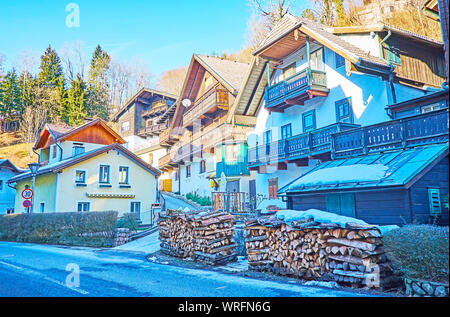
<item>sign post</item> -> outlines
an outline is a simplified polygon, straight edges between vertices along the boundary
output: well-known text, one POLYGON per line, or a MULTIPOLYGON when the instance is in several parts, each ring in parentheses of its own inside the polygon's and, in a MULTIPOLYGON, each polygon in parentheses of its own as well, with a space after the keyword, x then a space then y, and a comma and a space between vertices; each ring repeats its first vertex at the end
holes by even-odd
POLYGON ((30 208, 32 205, 32 201, 29 200, 32 199, 34 194, 32 189, 26 188, 21 192, 21 194, 24 200, 23 205, 26 208, 30 208))

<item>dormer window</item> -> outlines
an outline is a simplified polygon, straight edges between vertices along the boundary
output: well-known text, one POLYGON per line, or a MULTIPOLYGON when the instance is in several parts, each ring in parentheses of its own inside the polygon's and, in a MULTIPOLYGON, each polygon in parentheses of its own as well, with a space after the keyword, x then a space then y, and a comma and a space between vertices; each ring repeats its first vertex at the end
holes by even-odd
POLYGON ((85 147, 81 144, 74 143, 74 144, 72 148, 72 156, 76 156, 81 154, 85 152, 85 147))
POLYGON ((53 145, 52 152, 52 158, 55 159, 57 155, 57 146, 55 145, 53 145))

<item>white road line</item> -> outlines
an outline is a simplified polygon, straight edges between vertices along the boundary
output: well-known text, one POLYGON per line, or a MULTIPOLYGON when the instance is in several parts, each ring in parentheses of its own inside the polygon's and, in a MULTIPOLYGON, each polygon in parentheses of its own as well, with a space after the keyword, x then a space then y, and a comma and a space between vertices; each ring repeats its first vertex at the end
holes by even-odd
POLYGON ((44 274, 30 269, 26 269, 22 267, 18 266, 2 261, 0 261, 0 264, 2 264, 24 272, 31 275, 34 275, 56 284, 62 286, 79 293, 85 295, 89 294, 89 292, 79 288, 75 288, 69 287, 64 283, 62 282, 47 276, 44 274))

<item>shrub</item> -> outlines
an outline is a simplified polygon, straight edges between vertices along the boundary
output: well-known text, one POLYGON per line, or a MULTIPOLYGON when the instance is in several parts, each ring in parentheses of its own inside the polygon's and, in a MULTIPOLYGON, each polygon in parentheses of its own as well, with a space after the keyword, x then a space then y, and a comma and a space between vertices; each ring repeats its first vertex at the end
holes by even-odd
POLYGON ((113 245, 114 241, 114 234, 117 218, 117 211, 105 211, 103 212, 96 212, 82 213, 78 212, 48 213, 19 214, 5 215, 0 216, 0 240, 7 241, 52 244, 77 245, 83 246, 102 247, 108 247, 113 245))
POLYGON ((190 200, 197 203, 202 206, 211 206, 212 204, 212 202, 210 198, 206 196, 205 197, 199 196, 196 192, 194 193, 187 193, 186 195, 186 199, 190 200))
POLYGON ((118 228, 128 228, 133 231, 137 230, 138 228, 138 223, 136 217, 136 215, 132 213, 125 213, 123 216, 118 219, 116 226, 118 228))
POLYGON ((420 279, 437 282, 448 282, 449 278, 449 227, 441 227, 430 225, 408 225, 401 228, 386 233, 383 240, 388 255, 391 259, 395 269, 401 271, 406 277, 420 279))

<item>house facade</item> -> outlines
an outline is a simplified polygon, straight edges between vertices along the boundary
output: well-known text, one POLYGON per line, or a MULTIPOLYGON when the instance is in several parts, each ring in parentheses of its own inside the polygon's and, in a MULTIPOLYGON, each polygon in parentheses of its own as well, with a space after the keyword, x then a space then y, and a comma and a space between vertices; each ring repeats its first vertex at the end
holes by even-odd
MULTIPOLYGON (((137 218, 143 220, 151 210, 151 204, 156 203, 157 187, 157 178, 160 172, 138 157, 122 145, 126 142, 101 120, 97 119, 75 128, 71 127, 47 124, 35 145, 34 150, 39 152, 39 162, 40 166, 35 177, 33 212, 81 212, 115 210, 119 212, 119 216, 125 213, 132 212, 136 214, 137 218)), ((28 171, 9 179, 8 183, 16 188, 15 201, 15 212, 30 212, 28 208, 23 207, 21 193, 23 189, 32 187, 32 174, 28 171)))
POLYGON ((2 159, 4 160, 0 160, 0 214, 7 214, 14 213, 15 195, 16 194, 15 190, 7 185, 8 180, 18 174, 22 173, 23 171, 22 169, 18 168, 7 159, 2 159))
MULTIPOLYGON (((294 204, 293 195, 287 195, 286 188, 298 178, 326 163, 340 158, 336 154, 338 143, 333 136, 357 131, 361 135, 363 127, 380 125, 387 129, 383 124, 392 119, 392 113, 385 109, 387 105, 399 104, 407 100, 423 97, 441 90, 445 77, 445 63, 442 51, 442 43, 383 24, 364 27, 329 28, 306 19, 302 19, 288 14, 274 28, 254 54, 257 61, 251 69, 252 76, 259 79, 254 91, 260 94, 253 100, 258 109, 254 134, 249 136, 248 168, 256 172, 256 191, 264 196, 264 201, 258 207, 264 210, 273 205, 283 208, 287 206, 297 209, 312 208, 311 205, 294 204)), ((443 120, 441 114, 433 113, 430 120, 443 120)), ((314 208, 327 210, 326 206, 318 204, 314 208)), ((297 190, 295 196, 302 195, 302 190, 297 190)), ((351 155, 365 155, 362 151, 351 155)), ((440 126, 449 124, 444 119, 440 126)))
POLYGON ((235 192, 248 193, 252 176, 247 167, 247 135, 252 129, 254 125, 254 118, 241 115, 235 115, 234 111, 237 98, 248 71, 248 65, 241 63, 225 60, 215 57, 194 54, 191 61, 183 86, 174 116, 173 122, 169 129, 160 135, 160 144, 168 148, 168 154, 160 159, 159 167, 166 172, 161 178, 171 179, 173 192, 177 192, 183 195, 190 193, 195 193, 200 196, 211 198, 212 192, 235 192))
POLYGON ((171 123, 175 108, 176 96, 166 92, 158 91, 153 89, 143 88, 124 105, 119 110, 111 120, 117 124, 119 133, 126 142, 125 146, 131 151, 153 167, 158 168, 160 158, 166 154, 166 148, 159 145, 159 134, 167 129, 171 123))

